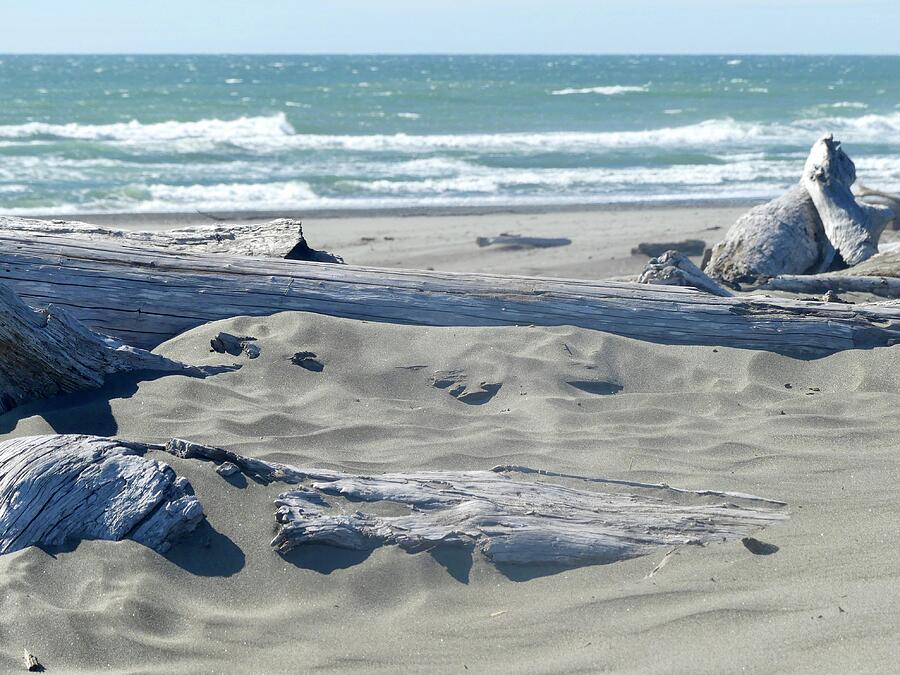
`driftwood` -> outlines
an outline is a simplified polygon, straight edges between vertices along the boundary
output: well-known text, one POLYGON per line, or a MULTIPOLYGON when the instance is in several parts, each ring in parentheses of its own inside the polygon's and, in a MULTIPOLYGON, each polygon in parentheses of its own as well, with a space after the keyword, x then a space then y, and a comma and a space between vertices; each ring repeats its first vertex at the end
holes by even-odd
POLYGON ((169 465, 142 457, 148 446, 92 436, 70 435, 52 435, 20 438, 0 443, 0 554, 13 552, 34 545, 56 547, 86 539, 117 540, 128 538, 163 553, 177 540, 194 529, 204 517, 204 512, 186 479, 177 477, 169 465))
POLYGON ((229 476, 241 471, 260 483, 283 482, 296 485, 275 500, 277 531, 270 545, 282 554, 299 545, 317 543, 362 551, 393 544, 411 552, 451 545, 480 550, 494 565, 544 565, 569 567, 613 562, 649 553, 662 546, 692 545, 744 536, 756 529, 785 519, 785 503, 733 492, 683 490, 666 485, 579 476, 506 465, 486 471, 430 471, 362 476, 329 470, 305 469, 247 457, 225 450, 174 439, 164 446, 77 435, 24 437, 0 443, 0 555, 34 545, 56 547, 86 539, 133 540, 161 552, 195 529, 205 515, 186 478, 178 478, 170 466, 144 456, 150 450, 164 451, 181 458, 217 462, 220 475, 229 476), (391 503, 408 509, 404 515, 380 515, 379 503, 391 503), (355 508, 360 501, 373 505, 366 513, 355 508))
POLYGON ((823 224, 826 236, 847 266, 853 266, 877 253, 879 238, 885 227, 893 218, 893 213, 888 207, 857 202, 850 189, 856 178, 855 165, 830 134, 815 143, 806 162, 801 181, 809 193, 823 224))
POLYGON ((723 297, 733 296, 730 292, 710 278, 679 251, 669 250, 658 257, 650 259, 639 278, 639 283, 643 284, 681 286, 692 287, 711 294, 723 297))
POLYGON ((102 385, 106 376, 119 371, 148 370, 189 373, 195 371, 183 364, 143 350, 124 345, 120 341, 93 333, 62 307, 52 305, 45 310, 36 311, 28 307, 5 285, 0 284, 0 387, 0 414, 26 402, 64 393, 96 388, 102 385))
POLYGON ((804 186, 797 185, 777 199, 754 208, 737 220, 729 230, 724 240, 713 247, 710 259, 703 271, 710 276, 732 285, 755 282, 761 277, 771 277, 783 274, 802 274, 823 271, 828 268, 822 261, 833 259, 833 248, 825 235, 824 229, 813 202, 804 186))
POLYGON ((261 224, 205 225, 160 231, 132 231, 106 228, 84 223, 58 220, 48 221, 0 216, 0 230, 10 230, 23 234, 47 234, 80 240, 99 241, 113 241, 140 246, 156 246, 175 251, 184 251, 278 258, 309 261, 342 263, 343 259, 339 256, 310 248, 304 236, 300 221, 289 219, 279 219, 261 224))
POLYGON ((479 247, 484 247, 494 245, 509 249, 532 248, 546 248, 570 245, 572 243, 571 239, 564 238, 529 237, 516 234, 510 234, 504 233, 497 236, 489 237, 477 237, 476 242, 479 247))
POLYGON ((488 471, 433 471, 360 476, 334 471, 301 468, 249 458, 225 450, 173 439, 165 449, 178 457, 228 463, 264 483, 279 481, 301 485, 276 499, 278 530, 270 545, 281 553, 304 544, 323 544, 361 551, 394 544, 412 553, 443 546, 475 548, 496 565, 529 565, 576 566, 608 563, 649 553, 661 546, 686 545, 740 537, 750 531, 784 519, 784 503, 736 493, 682 490, 665 485, 576 476, 515 466, 500 466, 488 471), (379 503, 394 503, 408 508, 406 515, 378 515, 379 503), (359 510, 359 502, 373 505, 365 511, 359 510))
POLYGON ((768 280, 760 286, 758 290, 772 290, 803 294, 846 293, 850 292, 865 293, 893 299, 900 298, 900 279, 893 277, 865 276, 855 276, 838 273, 828 273, 816 275, 781 275, 768 280))
POLYGON ((152 347, 186 330, 211 321, 241 315, 263 316, 286 310, 317 312, 333 316, 434 326, 536 325, 572 325, 665 344, 717 345, 769 350, 804 357, 817 357, 845 349, 885 346, 900 341, 900 306, 871 304, 841 307, 783 299, 714 297, 691 289, 624 283, 382 269, 167 251, 160 248, 126 246, 112 241, 74 241, 69 238, 38 234, 23 235, 6 229, 0 232, 0 278, 31 305, 60 304, 93 329, 141 347, 152 347))
POLYGON ((900 230, 900 195, 872 189, 858 183, 857 182, 856 195, 865 202, 869 204, 879 204, 890 208, 894 214, 893 229, 900 230))
POLYGON ((734 287, 744 284, 755 284, 780 275, 816 274, 855 265, 875 254, 881 232, 894 216, 890 208, 877 204, 869 204, 855 200, 850 188, 856 178, 855 165, 829 134, 820 139, 812 147, 799 184, 777 199, 753 209, 739 219, 729 230, 724 240, 714 246, 704 271, 712 277, 734 287))
POLYGON ((642 254, 655 259, 669 251, 676 251, 686 256, 703 256, 706 249, 706 242, 702 240, 692 239, 688 239, 680 242, 662 243, 643 242, 631 250, 632 255, 642 254))

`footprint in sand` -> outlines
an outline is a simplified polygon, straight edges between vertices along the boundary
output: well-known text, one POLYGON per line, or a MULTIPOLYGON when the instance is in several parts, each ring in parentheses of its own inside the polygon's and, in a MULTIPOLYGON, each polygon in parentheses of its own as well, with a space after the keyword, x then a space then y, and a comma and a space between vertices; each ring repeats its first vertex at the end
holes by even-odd
POLYGON ((434 387, 447 390, 449 394, 461 402, 470 405, 482 405, 491 400, 502 387, 502 383, 495 383, 481 382, 476 385, 469 383, 467 374, 461 370, 448 370, 446 371, 436 371, 433 376, 432 383, 434 387))
POLYGON ((302 351, 294 354, 290 359, 292 363, 310 371, 317 372, 321 372, 324 368, 324 363, 319 359, 315 353, 307 351, 302 351))
POLYGON ((566 381, 569 385, 587 393, 598 395, 613 395, 618 393, 623 390, 623 386, 617 383, 613 382, 598 380, 576 380, 572 381, 566 381))

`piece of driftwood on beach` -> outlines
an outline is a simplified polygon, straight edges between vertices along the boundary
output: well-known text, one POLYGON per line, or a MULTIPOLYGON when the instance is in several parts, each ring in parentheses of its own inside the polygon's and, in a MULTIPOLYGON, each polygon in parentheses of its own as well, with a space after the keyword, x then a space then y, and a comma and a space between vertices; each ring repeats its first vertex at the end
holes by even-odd
POLYGON ((101 240, 79 240, 47 234, 25 233, 0 229, 0 278, 31 305, 60 304, 91 328, 136 346, 151 348, 190 328, 212 321, 242 315, 264 316, 283 311, 307 311, 348 318, 435 326, 536 325, 572 325, 665 344, 717 345, 769 350, 804 357, 818 357, 846 349, 876 347, 900 342, 900 306, 893 304, 859 304, 850 308, 784 299, 717 297, 688 288, 609 282, 371 268, 220 255, 207 255, 101 240))
POLYGON ((877 253, 878 240, 884 228, 895 216, 888 206, 857 201, 850 189, 856 177, 854 164, 831 135, 825 135, 812 146, 799 183, 777 199, 751 209, 729 229, 724 240, 714 246, 704 270, 711 277, 734 287, 746 284, 755 285, 767 279, 781 275, 817 274, 858 264, 877 253))
POLYGON ((303 544, 321 544, 362 551, 392 544, 410 552, 430 550, 443 545, 478 550, 496 565, 547 565, 568 567, 609 563, 649 553, 661 546, 700 544, 735 537, 784 519, 784 503, 743 494, 702 490, 683 490, 665 485, 571 475, 516 466, 499 466, 487 471, 435 471, 358 475, 328 470, 302 468, 243 456, 220 449, 173 438, 164 450, 178 457, 233 465, 257 482, 283 482, 297 486, 276 499, 278 530, 270 545, 282 554, 303 544), (388 503, 408 508, 403 515, 385 515, 380 507, 388 503))
POLYGON ((50 221, 0 216, 0 230, 12 230, 22 234, 49 234, 81 240, 106 240, 141 246, 157 246, 180 251, 266 257, 309 261, 342 263, 343 259, 339 256, 323 251, 312 249, 304 238, 301 221, 285 218, 258 224, 222 224, 193 226, 162 231, 134 231, 103 227, 79 222, 59 220, 50 221))
MULTIPOLYGON (((891 299, 900 298, 900 250, 892 248, 884 253, 879 253, 855 267, 833 272, 809 275, 779 275, 768 279, 761 277, 754 290, 773 290, 801 294, 852 293, 865 293, 891 299)), ((699 269, 685 256, 676 251, 668 251, 660 257, 651 259, 638 279, 640 283, 658 285, 670 285, 692 287, 718 296, 732 296, 733 294, 699 269)))
POLYGON ((476 242, 479 247, 496 246, 503 248, 513 249, 530 248, 550 248, 570 245, 573 242, 568 238, 554 238, 527 236, 503 233, 497 236, 485 237, 477 237, 476 242))
POLYGON ((128 538, 163 553, 176 541, 196 528, 205 514, 187 479, 177 477, 169 465, 144 457, 147 445, 92 436, 74 435, 48 435, 18 438, 0 443, 0 554, 10 553, 34 545, 56 547, 86 539, 117 540, 128 538))
MULTIPOLYGON (((673 488, 667 485, 578 476, 511 465, 473 471, 435 471, 358 475, 323 469, 308 469, 247 457, 229 451, 173 438, 166 446, 81 435, 50 435, 18 438, 0 443, 0 555, 33 546, 57 547, 86 539, 119 540, 128 538, 162 553, 195 529, 205 514, 187 479, 178 477, 171 466, 145 456, 151 451, 163 451, 182 459, 216 462, 223 476, 241 472, 261 483, 283 482, 293 486, 275 500, 277 531, 270 545, 281 554, 304 544, 320 544, 361 551, 394 544, 412 553, 447 546, 477 549, 494 565, 571 567, 609 563, 649 553, 662 546, 695 545, 742 536, 786 518, 783 502, 738 493, 673 488), (384 515, 382 503, 406 508, 402 515, 384 515), (360 511, 359 502, 371 507, 360 511)), ((269 528, 259 527, 261 538, 269 528)))
POLYGON ((194 370, 183 364, 146 351, 128 346, 115 339, 99 335, 89 330, 68 311, 56 304, 38 312, 25 305, 10 288, 0 282, 0 414, 19 405, 59 394, 99 388, 108 374, 125 371, 147 370, 188 373, 194 370))
POLYGON ((661 243, 649 242, 643 242, 631 250, 632 255, 636 255, 641 254, 653 258, 659 257, 669 251, 674 250, 686 256, 702 256, 706 249, 706 242, 698 239, 690 239, 677 242, 665 242, 661 243))

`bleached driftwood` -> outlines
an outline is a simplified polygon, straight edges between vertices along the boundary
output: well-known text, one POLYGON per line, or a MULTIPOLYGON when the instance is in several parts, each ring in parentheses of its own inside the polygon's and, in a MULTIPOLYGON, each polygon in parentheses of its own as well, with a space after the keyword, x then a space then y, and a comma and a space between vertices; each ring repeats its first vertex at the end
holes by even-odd
POLYGON ((879 204, 890 208, 894 214, 893 229, 897 230, 900 229, 900 195, 878 190, 871 189, 866 186, 857 183, 856 190, 856 195, 865 202, 869 204, 879 204))
POLYGON ((0 414, 24 403, 64 393, 97 388, 102 385, 106 375, 122 371, 147 370, 188 373, 195 371, 183 364, 146 351, 125 345, 117 340, 93 333, 62 307, 52 305, 38 312, 25 305, 10 288, 0 283, 0 409, 0 414))
POLYGON ((32 545, 57 546, 86 539, 117 540, 128 538, 163 553, 177 540, 194 529, 204 517, 204 512, 186 479, 177 477, 169 465, 142 456, 148 446, 92 436, 72 435, 52 435, 18 438, 0 443, 0 554, 13 552, 32 545))
POLYGON ((892 299, 900 298, 900 279, 889 277, 867 276, 855 276, 836 273, 829 273, 817 275, 782 275, 768 280, 758 288, 762 290, 772 290, 803 294, 823 294, 830 291, 834 293, 846 293, 851 292, 866 293, 892 299))
POLYGON ((784 299, 715 297, 692 289, 624 283, 370 268, 219 255, 203 255, 100 241, 78 241, 51 235, 21 233, 0 230, 0 281, 7 283, 29 304, 61 304, 91 328, 140 347, 152 347, 186 330, 210 321, 241 315, 263 316, 287 310, 316 312, 333 316, 431 326, 538 325, 572 325, 660 343, 718 345, 770 350, 805 357, 817 357, 845 349, 890 345, 900 341, 900 307, 874 304, 839 307, 784 299))
POLYGON ((804 186, 796 185, 781 196, 765 204, 755 207, 738 219, 728 231, 724 240, 713 246, 711 257, 704 270, 709 276, 732 285, 755 283, 762 277, 773 277, 782 274, 803 274, 823 271, 828 268, 823 262, 833 260, 833 248, 825 235, 824 229, 813 202, 804 186))
POLYGON ((815 275, 781 275, 765 281, 758 290, 777 290, 798 293, 816 294, 831 291, 835 293, 853 292, 866 293, 888 298, 900 298, 900 242, 881 246, 877 254, 853 267, 838 271, 815 275))
POLYGON ((339 256, 310 248, 303 234, 301 221, 284 218, 260 224, 223 224, 195 226, 161 231, 131 231, 107 228, 79 222, 58 220, 50 221, 0 216, 0 230, 9 230, 24 234, 48 234, 82 240, 102 241, 107 240, 140 246, 157 246, 179 251, 267 257, 309 261, 342 263, 343 259, 339 256))
POLYGON ((689 239, 678 242, 661 243, 647 242, 643 242, 631 250, 632 255, 642 254, 652 258, 655 258, 663 255, 669 251, 676 251, 686 256, 699 256, 703 255, 706 248, 706 241, 695 239, 689 239))
POLYGON ((174 439, 165 449, 176 456, 230 463, 261 482, 281 481, 301 485, 276 499, 278 530, 270 545, 282 553, 304 544, 324 544, 355 550, 366 550, 393 544, 413 553, 445 545, 473 547, 497 565, 542 565, 575 566, 609 563, 649 553, 661 546, 696 544, 746 535, 750 531, 784 519, 784 503, 736 493, 682 490, 665 485, 569 475, 517 466, 500 466, 488 471, 430 471, 362 476, 333 471, 301 468, 244 457, 228 451, 174 439), (378 515, 381 503, 396 503, 409 509, 405 515, 378 515), (360 501, 373 506, 365 512, 358 509, 360 501), (342 498, 330 502, 326 496, 342 498))
POLYGON ((726 297, 733 295, 705 274, 684 255, 678 251, 670 250, 655 258, 650 258, 638 280, 641 284, 659 285, 688 286, 717 296, 726 297))
POLYGON ((484 247, 494 245, 506 248, 514 249, 523 248, 546 248, 564 246, 568 245, 572 243, 571 239, 563 238, 529 237, 516 234, 511 234, 503 233, 497 236, 487 237, 477 237, 476 242, 479 247, 484 247))
POLYGON ((831 135, 826 135, 814 144, 807 159, 800 182, 779 198, 750 210, 729 229, 724 240, 714 246, 704 271, 712 277, 736 287, 742 284, 754 285, 766 279, 782 275, 816 274, 855 265, 875 254, 881 232, 895 215, 887 206, 856 201, 850 188, 856 178, 855 166, 831 135))
POLYGON ((801 181, 814 203, 828 239, 847 266, 853 266, 874 255, 878 249, 878 241, 883 230, 893 218, 893 211, 885 206, 858 202, 850 190, 856 179, 855 165, 830 134, 818 140, 814 145, 807 159, 801 181))

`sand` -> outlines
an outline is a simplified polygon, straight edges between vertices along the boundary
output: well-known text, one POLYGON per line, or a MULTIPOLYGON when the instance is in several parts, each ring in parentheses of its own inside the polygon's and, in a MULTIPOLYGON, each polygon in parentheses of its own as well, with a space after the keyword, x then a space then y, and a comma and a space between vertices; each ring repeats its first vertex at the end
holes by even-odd
MULTIPOLYGON (((790 519, 756 534, 780 548, 774 555, 754 556, 738 540, 679 549, 655 576, 647 576, 666 553, 516 581, 476 556, 474 562, 384 548, 365 556, 314 546, 282 558, 267 547, 274 526, 272 500, 284 486, 234 485, 216 474, 210 465, 161 457, 191 480, 209 518, 198 534, 163 557, 132 542, 83 542, 69 551, 48 553, 35 548, 0 557, 0 670, 18 669, 23 647, 35 653, 51 672, 181 672, 415 671, 892 672, 900 655, 900 549, 897 544, 900 498, 897 446, 900 439, 900 347, 842 353, 811 362, 750 350, 656 345, 569 327, 422 328, 287 313, 265 318, 239 318, 202 326, 159 346, 157 352, 195 364, 240 363, 241 369, 207 378, 116 376, 102 391, 32 404, 0 417, 1 438, 39 433, 93 433, 152 442, 177 436, 291 464, 367 472, 425 469, 482 469, 506 462, 599 476, 746 492, 789 502, 790 519), (433 371, 452 368, 503 387, 484 405, 465 405, 430 383, 433 371), (209 341, 219 330, 256 336, 263 354, 254 360, 209 352, 209 341), (592 378, 622 385, 618 394, 590 395, 567 382, 592 378), (289 364, 292 353, 315 351, 326 365, 319 374, 289 364)), ((332 248, 357 262, 435 267, 562 275, 588 274, 594 261, 631 273, 640 260, 627 252, 647 232, 687 239, 728 218, 727 210, 648 210, 585 215, 522 214, 413 220, 308 221, 312 244, 332 248), (585 245, 528 252, 473 252, 473 236, 501 228, 536 234, 555 219, 576 237, 585 245), (396 239, 344 247, 374 228, 396 239)))

